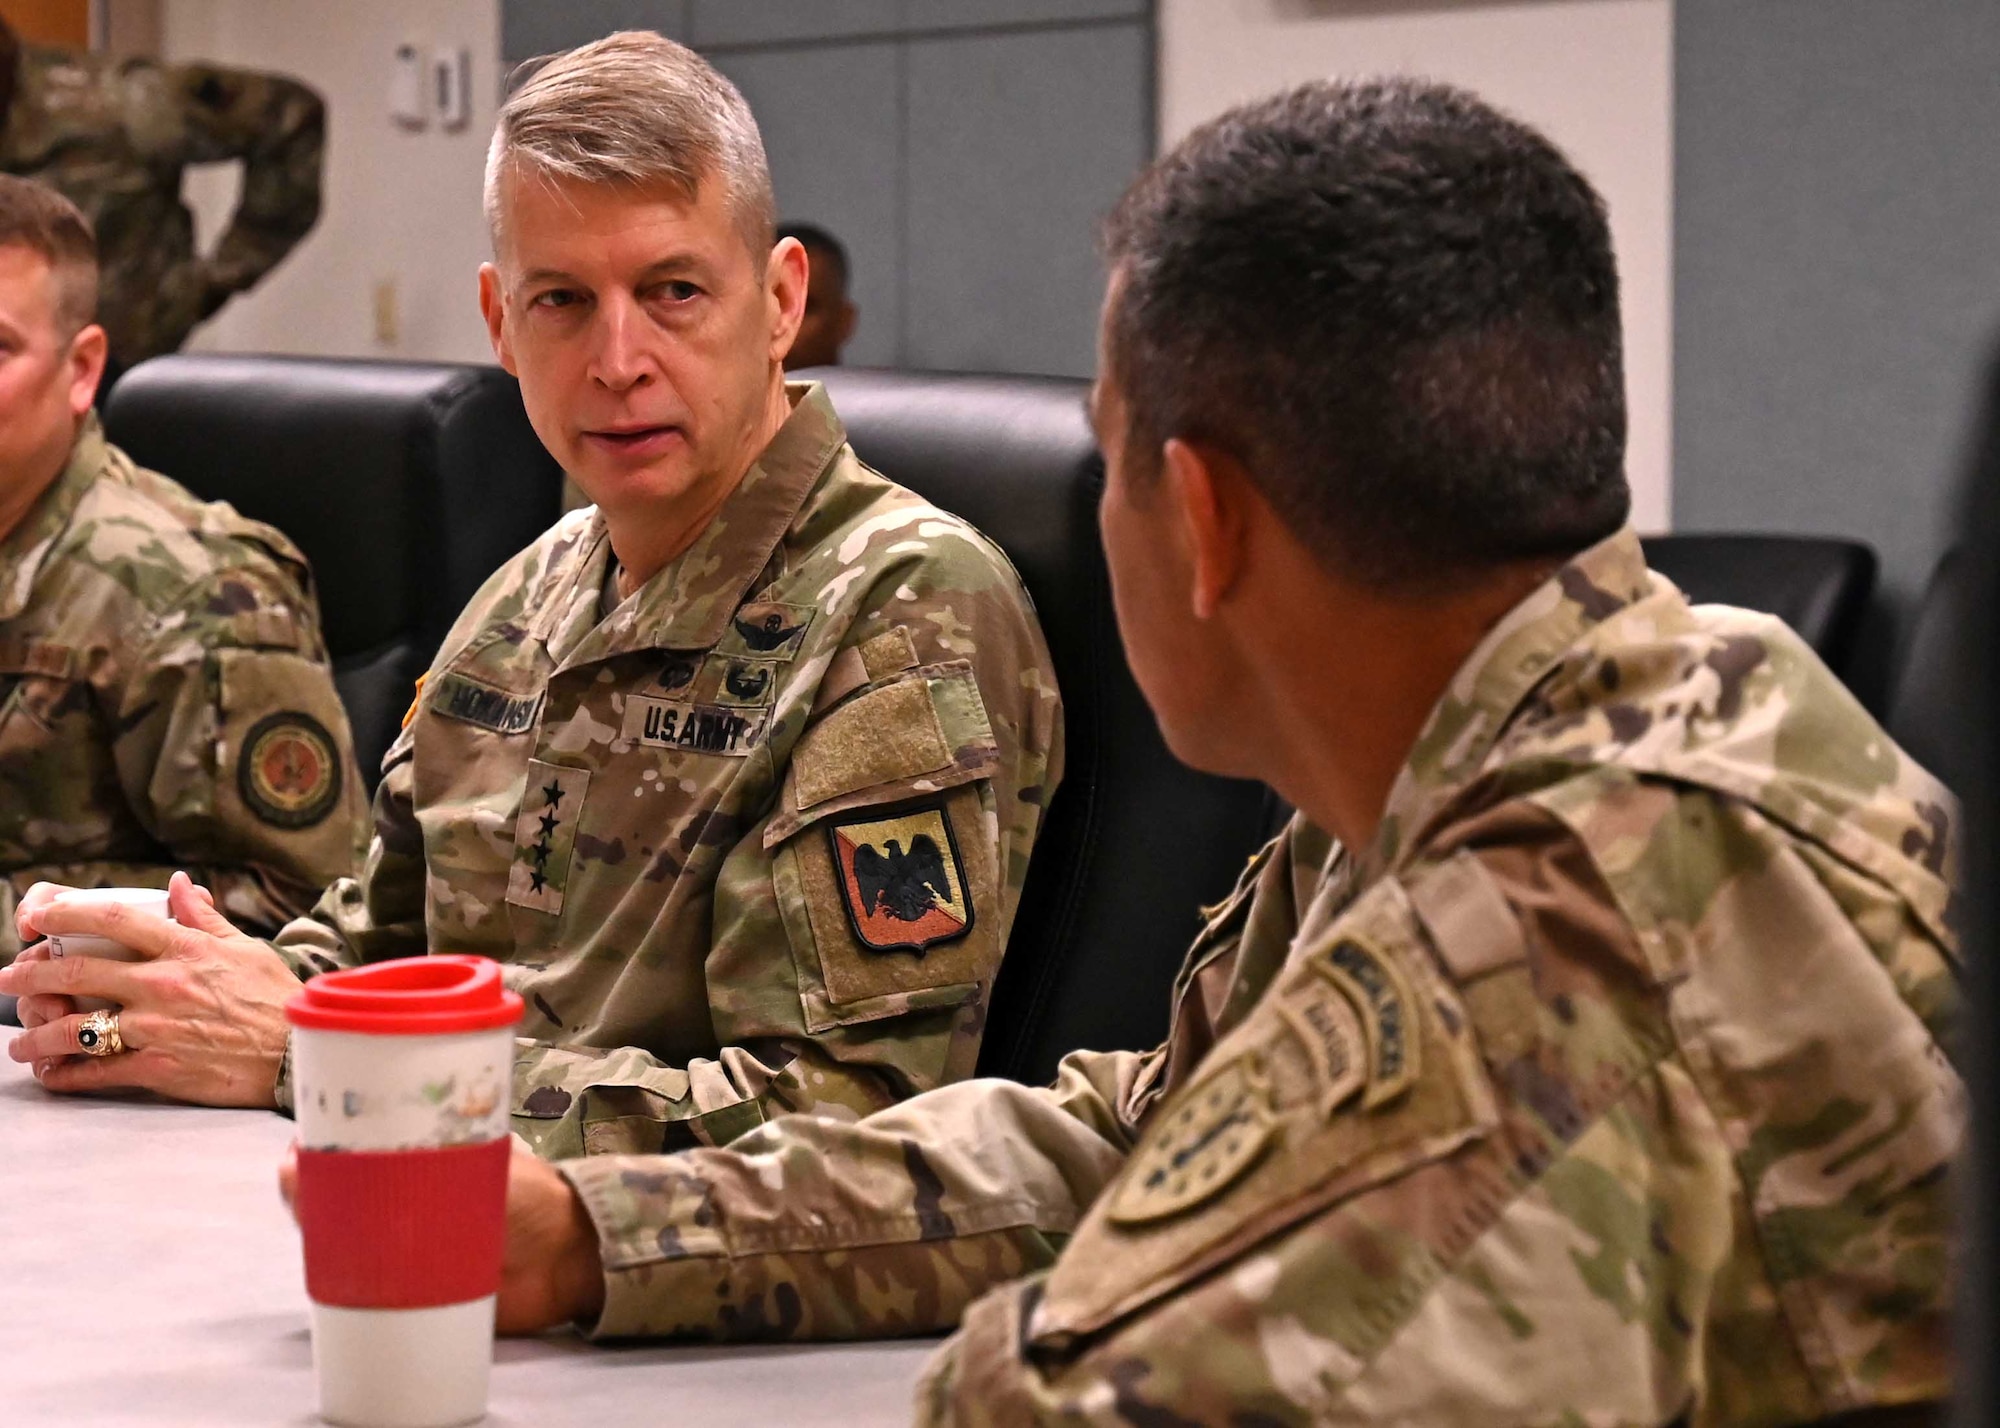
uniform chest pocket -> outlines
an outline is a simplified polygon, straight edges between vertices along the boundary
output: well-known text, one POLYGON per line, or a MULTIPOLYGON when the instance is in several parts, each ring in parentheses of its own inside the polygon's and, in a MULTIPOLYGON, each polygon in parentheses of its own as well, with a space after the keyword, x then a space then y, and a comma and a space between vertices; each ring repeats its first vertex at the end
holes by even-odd
POLYGON ((50 641, 14 638, 0 641, 0 739, 16 720, 25 720, 31 729, 30 738, 52 732, 62 720, 90 708, 90 690, 75 678, 78 656, 73 648, 50 641))
POLYGON ((28 673, 0 672, 0 752, 17 753, 43 749, 65 724, 94 718, 94 704, 89 686, 81 682, 28 673))
MULTIPOLYGON (((507 900, 521 852, 518 842, 524 816, 553 813, 555 826, 545 841, 539 829, 526 840, 529 847, 546 841, 545 859, 568 854, 581 790, 558 781, 554 804, 543 790, 552 780, 546 773, 537 783, 530 765, 544 708, 548 666, 545 650, 516 627, 501 625, 481 632, 445 666, 425 678, 408 730, 413 800, 423 832, 431 898, 428 913, 433 937, 456 937, 472 949, 513 938, 501 904, 507 900)), ((560 907, 559 899, 540 898, 529 904, 547 912, 560 907)))

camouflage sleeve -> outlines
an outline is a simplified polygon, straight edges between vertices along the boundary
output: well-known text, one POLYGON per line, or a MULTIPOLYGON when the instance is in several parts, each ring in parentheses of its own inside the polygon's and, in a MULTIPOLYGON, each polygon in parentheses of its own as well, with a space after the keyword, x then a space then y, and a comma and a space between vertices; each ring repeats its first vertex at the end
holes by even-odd
POLYGON ((130 659, 131 677, 103 696, 116 702, 104 712, 114 728, 113 759, 125 798, 145 830, 169 855, 161 865, 97 864, 18 872, 12 880, 20 891, 41 874, 74 885, 164 885, 172 870, 185 869, 212 892, 223 911, 247 930, 269 933, 308 907, 326 883, 352 869, 363 800, 344 712, 336 694, 309 597, 273 570, 233 567, 198 579, 157 619, 130 659))
POLYGON ((973 1073, 992 980, 1005 947, 1042 811, 1061 773, 1061 711, 1045 648, 1023 594, 980 553, 983 584, 938 550, 935 536, 928 550, 882 577, 820 682, 818 712, 792 750, 774 810, 733 837, 717 877, 706 974, 719 1054, 676 1067, 635 1048, 612 1051, 523 1043, 517 1083, 524 1090, 514 1129, 550 1158, 724 1144, 776 1114, 805 1110, 852 1119, 973 1073), (922 895, 907 919, 868 913, 910 890, 922 895))
POLYGON ((374 828, 359 870, 331 881, 308 912, 285 926, 273 940, 273 947, 302 979, 340 967, 425 954, 428 949, 424 912, 424 866, 422 841, 412 807, 410 742, 406 736, 398 738, 385 756, 384 775, 376 791, 373 808, 374 828))
POLYGON ((975 1303, 918 1388, 922 1424, 1803 1422, 1874 1404, 1917 1404, 1948 1393, 1949 1166, 1961 1136, 1960 1089, 1913 1003, 1866 944, 1895 921, 1849 922, 1847 891, 1818 882, 1783 832, 1703 795, 1645 786, 1538 812, 1518 805, 1491 820, 1478 847, 1379 882, 1289 964, 1256 1007, 1167 1102, 1049 1272, 975 1303), (1562 819, 1616 833, 1596 859, 1562 819))
POLYGON ((599 1233, 608 1294, 594 1337, 687 1336, 721 1339, 860 1338, 938 1332, 955 1324, 968 1303, 991 1288, 1045 1265, 1122 1162, 1162 1053, 1078 1053, 1069 1057, 1048 1089, 985 1078, 944 1087, 855 1122, 793 1115, 755 1129, 725 1150, 695 1148, 673 1156, 593 1156, 560 1164, 588 1207, 599 1233))
POLYGON ((698 1148, 670 1158, 592 1157, 561 1165, 594 1216, 607 1275, 606 1311, 591 1331, 599 1336, 684 1335, 723 1338, 863 1337, 940 1331, 956 1323, 965 1306, 983 1292, 1047 1263, 1122 1164, 1175 1072, 1212 1042, 1217 1017, 1240 996, 1239 970, 1281 957, 1295 929, 1298 885, 1333 859, 1324 834, 1296 827, 1251 860, 1232 895, 1211 910, 1177 977, 1171 1040, 1151 1053, 1079 1051, 1066 1058, 1052 1087, 1033 1089, 1000 1080, 977 1080, 934 1090, 853 1124, 822 1116, 791 1116, 758 1128, 720 1152, 698 1148))
POLYGON ((233 294, 250 288, 304 237, 319 217, 326 109, 316 92, 283 76, 191 63, 169 71, 183 98, 189 163, 243 161, 240 204, 206 265, 207 289, 201 315, 211 314, 233 294))

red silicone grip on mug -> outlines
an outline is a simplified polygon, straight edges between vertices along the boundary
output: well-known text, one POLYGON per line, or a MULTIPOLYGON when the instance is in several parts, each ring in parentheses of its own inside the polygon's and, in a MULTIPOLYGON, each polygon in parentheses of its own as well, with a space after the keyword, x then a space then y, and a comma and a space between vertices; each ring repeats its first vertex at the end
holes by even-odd
POLYGON ((296 1208, 303 1235, 308 1294, 317 1303, 351 1308, 410 1309, 462 1303, 497 1292, 504 1246, 505 1195, 511 1140, 503 1137, 481 1144, 387 1151, 299 1150, 296 1208))

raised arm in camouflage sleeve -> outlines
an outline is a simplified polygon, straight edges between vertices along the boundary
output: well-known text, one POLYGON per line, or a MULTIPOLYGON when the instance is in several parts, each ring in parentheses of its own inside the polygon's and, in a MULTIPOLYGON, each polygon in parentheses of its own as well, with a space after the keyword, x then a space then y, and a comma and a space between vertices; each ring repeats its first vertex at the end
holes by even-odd
POLYGON ((170 75, 182 98, 188 163, 243 162, 240 200, 230 222, 206 263, 207 291, 200 316, 209 316, 231 296, 252 287, 311 230, 320 212, 325 125, 325 105, 312 89, 282 76, 195 63, 174 66, 170 75))
POLYGON ((95 228, 102 276, 99 314, 116 361, 126 366, 181 347, 197 324, 267 273, 312 228, 320 211, 325 112, 320 98, 297 80, 204 64, 170 65, 150 60, 32 46, 22 51, 15 100, 0 133, 0 170, 46 181, 76 203, 95 228), (244 165, 239 205, 212 255, 196 250, 193 217, 180 196, 187 164, 239 161, 244 165))
POLYGON ((0 560, 17 581, 0 622, 0 678, 8 692, 0 714, 0 776, 8 798, 0 829, 5 902, 0 939, 15 938, 11 903, 37 880, 76 886, 164 886, 173 870, 185 869, 211 889, 224 911, 247 928, 270 933, 310 905, 321 886, 353 867, 363 803, 345 718, 332 682, 305 563, 284 537, 223 507, 205 505, 107 445, 93 422, 80 440, 69 467, 0 560))

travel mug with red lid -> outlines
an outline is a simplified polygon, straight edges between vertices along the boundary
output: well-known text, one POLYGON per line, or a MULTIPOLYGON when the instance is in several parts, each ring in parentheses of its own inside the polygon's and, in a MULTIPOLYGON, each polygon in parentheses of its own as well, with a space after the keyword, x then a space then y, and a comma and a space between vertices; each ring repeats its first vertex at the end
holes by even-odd
POLYGON ((296 1209, 302 1232, 321 1417, 352 1428, 440 1428, 475 1421, 486 1412, 495 1307, 503 1247, 514 1037, 524 1004, 503 986, 499 964, 478 956, 436 955, 374 964, 317 976, 286 1004, 293 1035, 293 1096, 300 1141, 296 1209))

